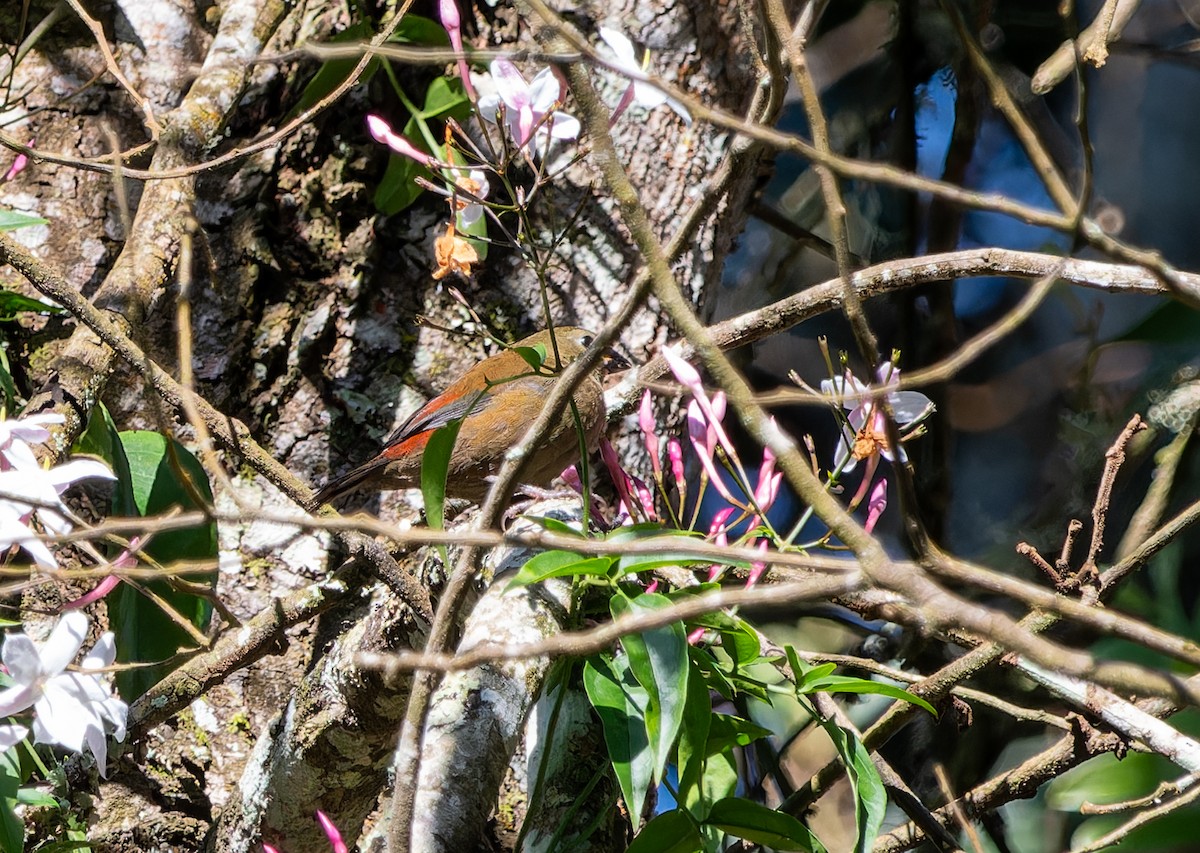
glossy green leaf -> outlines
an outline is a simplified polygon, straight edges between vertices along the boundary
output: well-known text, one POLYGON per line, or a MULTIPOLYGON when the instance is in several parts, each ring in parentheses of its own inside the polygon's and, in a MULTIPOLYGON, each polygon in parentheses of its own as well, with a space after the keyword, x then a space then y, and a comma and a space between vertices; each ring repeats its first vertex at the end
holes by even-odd
POLYGON ((457 419, 435 430, 427 442, 422 455, 421 468, 421 487, 427 523, 431 529, 444 529, 444 509, 448 471, 453 450, 463 420, 457 419))
POLYGON ((57 808, 60 802, 52 795, 36 788, 26 787, 18 790, 16 800, 21 804, 35 807, 50 808, 57 808))
POLYGON ((704 770, 710 728, 713 715, 709 691, 702 674, 696 666, 690 664, 687 685, 687 692, 678 740, 676 763, 679 775, 677 801, 699 817, 703 817, 708 805, 702 801, 701 780, 704 770))
POLYGON ((460 80, 456 77, 437 77, 428 85, 421 117, 427 119, 437 119, 449 116, 461 121, 465 120, 469 115, 471 108, 470 100, 465 91, 460 80))
POLYGON ((804 663, 796 654, 793 647, 787 645, 786 650, 790 664, 797 679, 797 694, 803 694, 815 692, 881 695, 915 704, 936 717, 937 713, 933 706, 925 700, 901 688, 891 684, 854 677, 831 675, 837 665, 830 663, 814 666, 804 663))
POLYGON ((600 655, 589 659, 584 668, 583 679, 586 692, 601 721, 613 768, 630 814, 640 817, 652 779, 652 758, 646 731, 645 710, 648 704, 648 694, 637 682, 629 668, 627 657, 600 655))
POLYGON ((881 695, 914 704, 937 717, 937 713, 932 705, 925 700, 897 686, 865 679, 842 676, 828 676, 813 683, 812 690, 830 693, 847 693, 881 695))
POLYGON ((737 691, 717 662, 707 651, 694 647, 689 647, 689 656, 697 672, 703 677, 708 688, 715 691, 726 700, 732 700, 737 691))
POLYGON ((711 755, 732 750, 737 747, 745 747, 757 740, 771 736, 771 731, 752 722, 739 717, 712 712, 706 754, 711 755))
POLYGON ((398 24, 394 33, 388 38, 388 42, 399 43, 408 43, 432 46, 444 47, 450 44, 447 33, 440 23, 428 17, 407 13, 398 24))
POLYGON ((587 576, 605 576, 610 573, 614 560, 609 557, 596 557, 586 558, 574 553, 565 551, 548 551, 537 554, 525 563, 509 583, 509 589, 516 588, 556 577, 587 576))
POLYGON ((48 304, 20 293, 0 288, 0 320, 10 320, 22 313, 30 313, 43 315, 52 314, 61 314, 63 309, 57 306, 48 304))
POLYGON ((545 345, 540 343, 533 346, 520 346, 512 347, 510 350, 519 356, 535 371, 540 371, 545 364, 547 359, 547 349, 545 345))
MULTIPOLYGON (((359 62, 359 56, 348 56, 325 61, 319 68, 305 87, 296 105, 289 113, 289 117, 294 116, 312 107, 331 94, 347 80, 359 62)), ((346 44, 368 41, 374 34, 370 25, 364 22, 349 25, 345 30, 329 39, 329 44, 346 44)), ((380 59, 372 56, 357 83, 367 83, 379 67, 380 59)))
MULTIPOLYGON (((179 508, 185 511, 199 509, 196 498, 211 506, 212 496, 208 480, 198 460, 184 446, 153 431, 129 431, 119 433, 120 444, 129 463, 129 483, 118 480, 114 488, 114 506, 124 506, 130 501, 137 516, 156 516, 179 508), (186 488, 180 477, 186 477, 191 487, 186 488)), ((155 603, 124 583, 108 598, 110 623, 115 634, 118 663, 164 661, 183 647, 194 647, 194 640, 155 603)), ((202 522, 193 527, 157 533, 143 549, 160 563, 215 561, 217 553, 216 523, 202 522)), ((144 585, 165 599, 176 611, 203 631, 212 615, 209 599, 178 590, 167 581, 146 581, 144 585)), ((163 665, 119 671, 115 676, 120 696, 130 702, 165 674, 163 665)), ((215 570, 203 578, 191 577, 191 582, 216 583, 215 570)))
POLYGON ((547 516, 521 516, 537 523, 546 530, 552 533, 569 536, 582 539, 586 538, 582 532, 570 524, 559 519, 547 516))
POLYGON ((686 566, 716 562, 728 565, 748 565, 749 562, 717 559, 702 558, 693 553, 671 550, 671 540, 681 538, 700 540, 699 534, 692 531, 670 530, 656 524, 644 524, 619 528, 606 537, 607 541, 623 544, 650 542, 646 553, 621 555, 619 571, 621 575, 648 571, 667 566, 686 566))
POLYGON ((815 853, 826 853, 823 844, 796 818, 742 798, 731 797, 714 803, 706 823, 718 827, 728 834, 779 850, 800 851, 811 851, 815 853))
POLYGON ((20 400, 13 380, 6 347, 0 345, 0 393, 4 394, 0 401, 6 412, 16 411, 19 407, 20 400))
POLYGON ((389 159, 385 172, 376 185, 372 203, 379 212, 385 215, 393 215, 409 207, 424 193, 424 189, 415 182, 418 177, 431 181, 436 181, 436 177, 428 169, 409 158, 394 154, 389 159))
POLYGON ((838 666, 833 663, 828 663, 810 666, 801 661, 800 666, 804 668, 797 672, 797 689, 803 692, 809 692, 812 685, 834 672, 838 666))
POLYGON ((646 824, 633 840, 627 849, 627 853, 695 853, 703 849, 701 838, 696 823, 685 810, 675 809, 658 815, 646 824))
POLYGON ((30 226, 48 224, 48 220, 40 216, 22 213, 7 209, 0 208, 0 231, 9 231, 30 226))
POLYGON ((117 485, 113 491, 112 514, 121 517, 131 517, 140 514, 134 502, 130 469, 120 435, 106 407, 101 404, 93 407, 86 428, 73 447, 73 452, 95 456, 107 463, 117 478, 117 485))
POLYGON ((885 816, 887 798, 883 783, 869 753, 859 739, 839 726, 833 720, 818 720, 835 747, 849 778, 856 804, 856 853, 869 853, 885 816))
POLYGON ((14 809, 18 797, 20 782, 20 768, 16 748, 0 753, 0 852, 5 853, 20 853, 24 847, 24 822, 16 813, 14 809))
MULTIPOLYGON (((646 715, 646 729, 653 759, 653 779, 659 781, 670 757, 683 716, 688 684, 688 646, 682 623, 675 622, 668 625, 622 638, 622 644, 628 655, 630 667, 639 684, 646 690, 649 700, 646 715)), ((647 593, 632 599, 616 596, 610 600, 610 610, 614 619, 658 611, 670 606, 670 600, 664 595, 647 593)))

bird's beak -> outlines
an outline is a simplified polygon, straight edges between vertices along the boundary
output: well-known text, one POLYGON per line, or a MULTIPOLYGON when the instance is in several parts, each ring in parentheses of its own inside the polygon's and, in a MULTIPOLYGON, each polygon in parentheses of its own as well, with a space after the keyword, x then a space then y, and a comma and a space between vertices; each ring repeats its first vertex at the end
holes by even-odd
POLYGON ((605 350, 601 357, 602 366, 605 374, 609 374, 628 369, 633 365, 611 347, 605 350))

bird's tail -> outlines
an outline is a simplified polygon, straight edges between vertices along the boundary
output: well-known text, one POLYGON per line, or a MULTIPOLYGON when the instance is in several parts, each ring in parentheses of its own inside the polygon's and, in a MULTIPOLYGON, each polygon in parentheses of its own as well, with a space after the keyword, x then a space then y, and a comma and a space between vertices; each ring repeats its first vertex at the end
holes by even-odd
POLYGON ((308 507, 309 511, 314 511, 323 505, 337 500, 355 491, 362 486, 370 475, 382 464, 380 460, 374 459, 358 467, 347 473, 328 482, 315 493, 308 507))

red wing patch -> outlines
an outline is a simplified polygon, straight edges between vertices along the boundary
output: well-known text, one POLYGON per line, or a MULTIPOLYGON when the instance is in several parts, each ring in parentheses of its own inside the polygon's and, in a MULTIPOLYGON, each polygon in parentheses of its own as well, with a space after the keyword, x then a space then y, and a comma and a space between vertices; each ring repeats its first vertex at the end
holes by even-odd
POLYGON ((402 459, 422 452, 434 430, 428 430, 409 437, 395 444, 387 445, 379 455, 394 460, 402 459))

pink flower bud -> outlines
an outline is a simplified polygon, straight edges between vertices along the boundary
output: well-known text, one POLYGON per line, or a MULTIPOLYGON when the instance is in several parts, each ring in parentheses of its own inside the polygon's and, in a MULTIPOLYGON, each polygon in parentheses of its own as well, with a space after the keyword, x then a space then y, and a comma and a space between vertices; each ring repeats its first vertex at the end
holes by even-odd
POLYGON ((316 816, 318 821, 326 834, 334 853, 348 853, 348 849, 335 825, 323 812, 316 810, 316 816))
POLYGON ((396 153, 409 158, 425 166, 430 166, 435 162, 429 155, 421 151, 411 142, 403 136, 394 132, 385 120, 378 116, 372 114, 367 116, 366 121, 370 133, 375 140, 388 146, 396 153))
POLYGON ((457 63, 461 81, 470 100, 474 103, 477 99, 470 77, 470 72, 464 55, 464 49, 461 30, 461 16, 455 0, 439 0, 438 6, 440 18, 449 38, 452 47, 459 56, 457 63))
POLYGON ((723 508, 715 513, 710 523, 709 534, 709 538, 713 540, 715 544, 722 545, 727 544, 727 522, 736 510, 735 507, 729 506, 723 508))
POLYGON ((569 487, 582 495, 582 481, 578 469, 576 465, 571 465, 562 472, 560 476, 569 487))
MULTIPOLYGON (((746 586, 748 588, 755 585, 765 571, 766 566, 764 562, 755 561, 751 566, 746 586)), ((768 548, 768 542, 765 538, 758 541, 757 549, 761 553, 766 553, 768 548)))
POLYGON ((888 483, 886 478, 881 477, 872 490, 868 503, 868 512, 864 527, 867 532, 872 532, 887 506, 887 487, 888 483))
POLYGON ((615 449, 606 437, 600 442, 601 457, 615 485, 621 503, 632 516, 634 507, 634 502, 631 494, 629 477, 623 469, 615 449))
POLYGON ((644 445, 651 461, 652 469, 657 479, 661 480, 660 441, 656 432, 657 424, 654 417, 651 393, 647 388, 643 395, 639 410, 639 426, 643 434, 644 445))
POLYGON ((682 446, 678 439, 670 438, 667 444, 667 454, 673 477, 680 495, 686 495, 686 481, 683 462, 683 455, 682 446))

